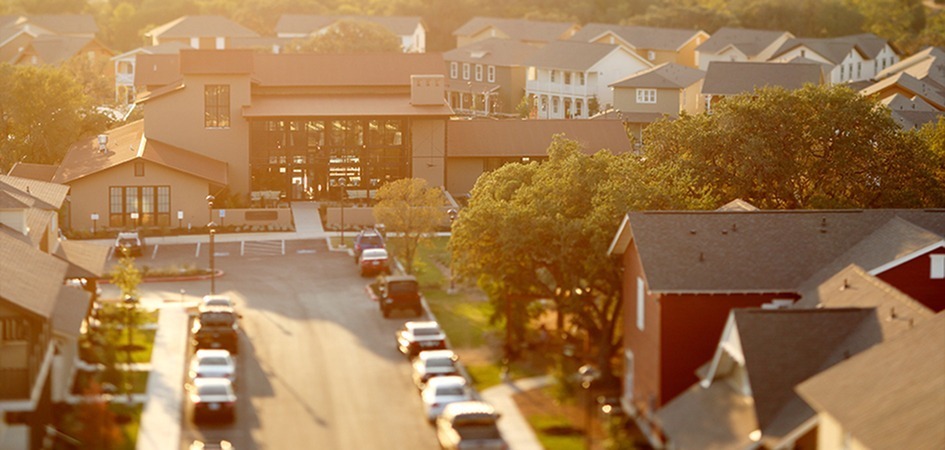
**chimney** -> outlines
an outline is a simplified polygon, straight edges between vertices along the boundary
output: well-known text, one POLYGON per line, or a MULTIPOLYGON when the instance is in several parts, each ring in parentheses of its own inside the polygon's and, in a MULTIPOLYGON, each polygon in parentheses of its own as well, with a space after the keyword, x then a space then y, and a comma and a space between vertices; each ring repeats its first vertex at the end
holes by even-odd
POLYGON ((445 81, 443 75, 411 75, 411 104, 414 106, 441 106, 445 104, 445 81))

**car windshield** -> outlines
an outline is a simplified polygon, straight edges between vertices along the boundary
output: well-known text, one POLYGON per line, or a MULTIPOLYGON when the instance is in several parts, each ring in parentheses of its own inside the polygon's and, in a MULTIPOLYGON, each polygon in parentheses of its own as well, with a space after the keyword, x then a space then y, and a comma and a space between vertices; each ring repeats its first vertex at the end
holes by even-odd
POLYGON ((230 307, 231 305, 230 301, 225 299, 210 299, 205 301, 205 305, 211 307, 230 307))
POLYGON ((380 236, 381 235, 371 234, 360 235, 359 244, 363 247, 378 247, 383 246, 383 242, 380 236))
POLYGON ((217 366, 224 366, 228 365, 227 358, 214 356, 212 357, 205 357, 200 360, 200 365, 217 366))
POLYGON ((138 244, 137 239, 131 238, 123 238, 119 240, 119 245, 122 246, 133 246, 138 244))
POLYGON ((223 312, 208 312, 200 314, 200 321, 202 325, 213 326, 222 326, 231 325, 234 323, 235 319, 232 314, 223 312))
POLYGON ((466 423, 468 422, 458 423, 454 423, 454 428, 458 433, 462 439, 497 439, 502 438, 494 422, 490 421, 486 423, 478 422, 466 423))
POLYGON ((439 396, 460 396, 464 395, 464 389, 459 386, 447 386, 438 388, 436 394, 439 396))
POLYGON ((198 394, 201 396, 224 396, 229 394, 228 390, 226 386, 221 384, 214 384, 210 385, 203 385, 198 388, 198 394))
POLYGON ((448 358, 436 358, 427 360, 427 367, 450 367, 453 365, 453 361, 448 358))
POLYGON ((439 335, 440 333, 439 329, 435 328, 415 328, 412 333, 416 336, 430 336, 439 335))

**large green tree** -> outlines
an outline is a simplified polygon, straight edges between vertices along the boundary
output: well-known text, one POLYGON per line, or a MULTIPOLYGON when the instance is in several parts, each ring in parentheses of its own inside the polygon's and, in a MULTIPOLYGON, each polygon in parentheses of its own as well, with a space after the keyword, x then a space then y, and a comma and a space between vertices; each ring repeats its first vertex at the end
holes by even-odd
POLYGON ((414 272, 414 265, 417 249, 422 239, 434 232, 447 216, 444 209, 445 201, 443 194, 439 189, 427 186, 426 180, 418 178, 408 178, 385 183, 379 188, 375 198, 377 202, 372 210, 377 223, 384 224, 387 231, 396 236, 398 244, 391 249, 403 261, 406 273, 410 274, 414 272))
POLYGON ((82 137, 97 134, 107 127, 108 119, 94 109, 95 104, 85 92, 83 86, 69 69, 46 66, 11 65, 3 64, 0 68, 0 124, 0 172, 6 172, 15 163, 20 161, 47 164, 58 163, 69 147, 82 137))
POLYGON ((675 121, 661 121, 650 126, 644 133, 646 179, 677 185, 678 189, 688 189, 693 197, 708 197, 720 203, 740 198, 764 209, 920 207, 942 205, 943 193, 942 181, 935 178, 935 160, 928 148, 914 133, 902 131, 891 118, 888 109, 844 86, 808 86, 791 92, 781 88, 768 88, 726 98, 713 105, 712 114, 686 115, 675 121))

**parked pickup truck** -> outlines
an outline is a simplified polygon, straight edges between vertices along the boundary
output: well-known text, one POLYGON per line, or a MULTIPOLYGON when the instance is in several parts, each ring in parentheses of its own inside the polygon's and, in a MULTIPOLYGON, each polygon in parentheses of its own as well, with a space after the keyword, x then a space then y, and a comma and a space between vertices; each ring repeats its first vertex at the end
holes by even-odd
POLYGON ((412 310, 415 316, 422 316, 423 310, 418 282, 414 276, 404 275, 390 275, 379 277, 377 281, 368 285, 366 289, 372 300, 376 301, 383 316, 388 318, 395 309, 412 310))

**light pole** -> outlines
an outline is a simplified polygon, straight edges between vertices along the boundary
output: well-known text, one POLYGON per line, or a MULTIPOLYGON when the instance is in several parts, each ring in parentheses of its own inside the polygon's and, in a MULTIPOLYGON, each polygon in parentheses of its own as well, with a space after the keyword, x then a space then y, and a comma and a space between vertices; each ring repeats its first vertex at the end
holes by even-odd
MULTIPOLYGON (((451 246, 450 263, 450 283, 448 293, 452 295, 456 292, 454 273, 453 254, 451 246)), ((452 238, 453 224, 458 215, 458 211, 454 208, 451 208, 447 211, 450 222, 450 242, 452 238)))
POLYGON ((130 295, 125 295, 123 299, 123 304, 125 308, 125 325, 127 337, 126 352, 126 365, 123 372, 123 378, 125 391, 127 396, 129 406, 132 400, 132 388, 128 373, 129 374, 132 361, 131 356, 133 349, 133 330, 132 328, 134 311, 138 303, 138 299, 130 295))
POLYGON ((345 248, 344 230, 345 232, 344 215, 344 202, 346 194, 346 184, 347 182, 346 177, 339 177, 338 183, 341 188, 340 197, 340 217, 341 221, 340 246, 345 248))
POLYGON ((578 369, 578 374, 581 380, 581 384, 585 392, 585 404, 586 408, 585 415, 585 448, 589 450, 592 448, 591 422, 592 408, 591 395, 592 385, 600 376, 600 372, 593 364, 585 364, 578 369))
POLYGON ((209 247, 210 277, 211 283, 210 292, 211 296, 215 294, 215 252, 214 248, 215 228, 215 224, 212 219, 212 211, 215 199, 214 195, 208 195, 206 198, 208 206, 208 217, 209 221, 207 226, 209 230, 209 247))

